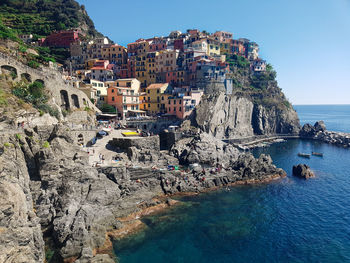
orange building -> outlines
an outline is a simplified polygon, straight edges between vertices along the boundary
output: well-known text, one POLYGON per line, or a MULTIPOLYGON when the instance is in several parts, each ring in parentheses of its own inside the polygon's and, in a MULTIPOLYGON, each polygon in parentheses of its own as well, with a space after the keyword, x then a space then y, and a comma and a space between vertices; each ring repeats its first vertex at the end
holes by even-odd
POLYGON ((140 110, 140 99, 139 101, 140 93, 140 82, 136 78, 132 79, 121 79, 114 81, 116 82, 114 86, 110 86, 107 90, 107 104, 114 106, 117 110, 118 115, 123 118, 131 115, 136 116, 143 115, 146 113, 140 110))

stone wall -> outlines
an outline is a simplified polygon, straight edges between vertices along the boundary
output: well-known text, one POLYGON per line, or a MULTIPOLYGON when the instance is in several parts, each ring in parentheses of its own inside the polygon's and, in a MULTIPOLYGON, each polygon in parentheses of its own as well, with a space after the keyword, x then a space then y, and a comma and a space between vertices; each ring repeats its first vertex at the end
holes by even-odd
POLYGON ((112 146, 120 148, 122 150, 126 151, 131 147, 136 147, 137 149, 144 150, 160 151, 160 143, 159 136, 151 136, 149 137, 144 137, 124 138, 114 138, 108 143, 112 145, 112 146))
POLYGON ((56 105, 63 109, 68 110, 72 110, 78 108, 83 108, 88 107, 94 110, 100 112, 91 102, 88 98, 85 93, 74 87, 65 82, 62 78, 61 73, 56 70, 49 68, 45 67, 41 67, 37 69, 32 68, 22 63, 15 58, 8 55, 0 52, 0 73, 3 73, 11 71, 16 73, 17 77, 13 81, 18 81, 24 78, 31 82, 38 81, 42 82, 51 95, 52 99, 51 103, 56 105))

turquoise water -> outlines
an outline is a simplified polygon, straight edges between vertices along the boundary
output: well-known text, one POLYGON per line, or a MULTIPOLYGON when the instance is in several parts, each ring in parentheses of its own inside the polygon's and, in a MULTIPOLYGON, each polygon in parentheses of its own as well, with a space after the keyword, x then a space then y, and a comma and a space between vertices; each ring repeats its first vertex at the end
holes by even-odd
POLYGON ((350 133, 350 105, 296 105, 294 107, 297 112, 300 119, 301 125, 302 125, 308 122, 312 124, 319 120, 324 120, 328 130, 343 132, 347 132, 350 133))
MULTIPOLYGON (((262 153, 269 153, 277 166, 282 168, 288 173, 287 177, 270 183, 252 186, 233 186, 230 191, 223 190, 190 197, 181 198, 184 204, 156 215, 141 219, 147 226, 146 230, 114 244, 114 249, 121 263, 146 262, 202 262, 342 262, 350 262, 350 150, 318 142, 303 140, 291 140, 287 142, 275 144, 268 148, 254 150, 253 155, 258 156, 262 153), (305 181, 291 176, 292 166, 298 163, 306 163, 315 171, 316 177, 305 181), (298 152, 313 152, 324 152, 324 157, 312 156, 309 160, 297 156, 298 152)), ((346 117, 340 125, 334 127, 341 127, 348 121, 346 117)), ((344 125, 345 130, 350 131, 350 125, 344 125)), ((299 114, 306 117, 311 111, 309 113, 299 114)))

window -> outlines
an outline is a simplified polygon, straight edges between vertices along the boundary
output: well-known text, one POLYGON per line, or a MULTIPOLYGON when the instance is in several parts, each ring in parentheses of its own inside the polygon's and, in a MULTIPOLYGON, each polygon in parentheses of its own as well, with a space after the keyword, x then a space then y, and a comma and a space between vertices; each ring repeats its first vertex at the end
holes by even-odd
POLYGON ((157 108, 160 108, 160 104, 157 104, 157 108))
POLYGON ((174 107, 174 112, 176 112, 176 107, 174 107))
POLYGON ((179 107, 179 111, 181 112, 182 111, 182 107, 179 107))
POLYGON ((157 89, 157 93, 160 93, 160 91, 161 90, 157 89))
POLYGON ((150 101, 150 97, 148 97, 148 101, 150 101))
POLYGON ((164 99, 163 95, 161 98, 162 102, 164 99))
POLYGON ((150 90, 147 90, 147 93, 150 94, 150 90))
POLYGON ((150 108, 150 104, 148 104, 148 108, 150 108))
POLYGON ((127 105, 124 105, 123 108, 125 110, 127 110, 127 105))
POLYGON ((112 101, 115 101, 115 97, 112 97, 112 101))

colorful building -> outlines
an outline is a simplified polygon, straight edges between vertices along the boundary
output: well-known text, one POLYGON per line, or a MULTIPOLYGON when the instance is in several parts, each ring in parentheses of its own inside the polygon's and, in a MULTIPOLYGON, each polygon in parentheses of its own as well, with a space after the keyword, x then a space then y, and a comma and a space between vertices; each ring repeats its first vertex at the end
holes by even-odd
POLYGON ((64 31, 54 32, 48 36, 46 38, 43 44, 44 46, 55 47, 65 48, 69 48, 71 43, 72 43, 79 40, 79 35, 80 31, 76 30, 67 30, 69 31, 64 31))
POLYGON ((167 83, 155 83, 157 84, 152 84, 147 87, 146 90, 146 105, 147 111, 149 115, 154 115, 158 113, 164 113, 166 112, 166 108, 167 98, 170 96, 171 92, 170 93, 171 86, 167 83))
POLYGON ((187 92, 184 94, 179 94, 176 96, 169 96, 167 102, 166 106, 167 112, 168 114, 173 115, 180 119, 184 119, 191 114, 193 110, 199 103, 204 92, 200 91, 189 91, 191 92, 187 92))
POLYGON ((109 61, 107 60, 96 60, 94 65, 91 69, 91 79, 95 80, 104 81, 110 81, 115 79, 115 76, 114 71, 115 65, 113 64, 109 64, 109 61))
POLYGON ((118 65, 122 65, 127 63, 127 51, 125 47, 115 44, 107 44, 102 47, 101 55, 102 53, 102 58, 105 59, 109 60, 110 62, 118 65))
POLYGON ((164 51, 160 51, 158 56, 156 56, 156 72, 159 73, 171 71, 173 71, 177 69, 177 60, 179 56, 179 50, 162 50, 164 51))
POLYGON ((131 79, 120 79, 115 82, 116 85, 108 87, 107 92, 107 103, 115 107, 119 116, 120 117, 124 118, 130 115, 144 115, 145 112, 140 110, 140 83, 137 79, 133 78, 131 79))
POLYGON ((233 34, 231 32, 221 31, 217 31, 213 34, 212 35, 215 39, 216 40, 220 42, 220 43, 225 42, 226 42, 227 39, 233 39, 233 34))

